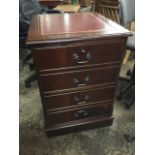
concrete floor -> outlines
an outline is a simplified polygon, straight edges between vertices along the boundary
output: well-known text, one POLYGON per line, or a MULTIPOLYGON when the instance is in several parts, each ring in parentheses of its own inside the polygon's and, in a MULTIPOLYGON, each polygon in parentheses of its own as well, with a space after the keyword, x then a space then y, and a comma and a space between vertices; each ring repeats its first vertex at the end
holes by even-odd
MULTIPOLYGON (((44 130, 44 123, 42 107, 38 87, 37 82, 34 82, 31 88, 25 88, 24 81, 32 72, 29 69, 27 65, 25 65, 20 72, 20 95, 19 93, 20 99, 20 155, 134 155, 135 149, 135 142, 130 143, 125 140, 124 134, 129 134, 130 136, 134 136, 134 129, 135 125, 134 120, 135 118, 134 105, 128 110, 123 106, 123 101, 119 101, 119 102, 115 100, 114 113, 115 118, 112 127, 102 128, 75 133, 50 138, 46 137, 44 130)), ((127 69, 132 66, 130 63, 122 66, 121 75, 124 76, 127 69)), ((119 88, 120 90, 123 84, 120 81, 118 90, 119 88)))

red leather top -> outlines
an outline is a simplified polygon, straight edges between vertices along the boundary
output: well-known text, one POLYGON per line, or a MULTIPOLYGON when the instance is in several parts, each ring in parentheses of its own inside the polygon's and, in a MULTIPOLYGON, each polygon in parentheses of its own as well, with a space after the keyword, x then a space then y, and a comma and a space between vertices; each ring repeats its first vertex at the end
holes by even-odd
POLYGON ((71 15, 69 14, 65 14, 64 16, 60 15, 56 15, 50 16, 52 15, 40 16, 39 20, 40 22, 39 26, 40 25, 41 25, 40 29, 41 31, 41 35, 48 35, 57 34, 74 33, 82 33, 96 31, 100 31, 105 29, 106 25, 102 20, 98 18, 93 14, 76 14, 76 13, 71 15))

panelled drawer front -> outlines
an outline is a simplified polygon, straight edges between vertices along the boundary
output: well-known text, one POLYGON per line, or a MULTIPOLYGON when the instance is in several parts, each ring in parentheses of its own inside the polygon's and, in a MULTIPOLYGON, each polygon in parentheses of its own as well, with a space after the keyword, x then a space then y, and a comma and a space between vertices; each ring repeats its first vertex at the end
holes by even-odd
POLYGON ((36 49, 36 51, 34 53, 35 62, 37 63, 37 66, 39 70, 60 68, 64 68, 84 65, 98 64, 103 63, 108 63, 112 62, 119 61, 122 59, 122 55, 124 47, 123 44, 118 42, 119 43, 107 44, 91 45, 87 46, 75 47, 70 47, 51 49, 36 49))
POLYGON ((82 91, 69 93, 70 94, 62 94, 50 96, 51 95, 45 95, 44 100, 44 104, 47 111, 52 109, 53 111, 55 107, 56 108, 65 108, 77 106, 88 105, 94 102, 94 103, 103 101, 104 100, 112 100, 114 96, 115 88, 115 86, 111 86, 111 87, 104 88, 100 88, 96 89, 82 91))
POLYGON ((60 111, 57 112, 52 114, 47 114, 47 123, 54 124, 64 123, 65 122, 77 120, 90 117, 103 115, 104 116, 111 116, 112 110, 112 105, 110 104, 105 104, 107 105, 97 106, 99 107, 88 108, 76 110, 72 110, 64 112, 60 111))
POLYGON ((41 89, 45 92, 57 90, 64 89, 73 88, 90 85, 95 84, 105 83, 116 82, 119 71, 119 67, 108 67, 110 68, 105 68, 83 71, 79 72, 67 73, 48 74, 42 75, 40 77, 40 81, 41 89))

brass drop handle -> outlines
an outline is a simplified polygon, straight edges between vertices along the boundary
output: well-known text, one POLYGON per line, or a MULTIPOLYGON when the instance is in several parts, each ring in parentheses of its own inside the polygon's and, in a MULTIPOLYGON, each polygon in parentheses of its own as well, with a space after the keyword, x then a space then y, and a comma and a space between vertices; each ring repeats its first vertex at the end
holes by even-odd
POLYGON ((76 103, 77 104, 81 105, 79 104, 85 104, 87 102, 85 101, 80 101, 80 98, 76 96, 75 95, 74 100, 76 103))
POLYGON ((90 80, 90 78, 87 74, 87 77, 86 75, 82 83, 82 81, 81 81, 77 78, 73 78, 74 85, 75 84, 78 86, 85 86, 87 82, 91 81, 90 80))
POLYGON ((89 115, 87 114, 89 114, 87 110, 80 110, 74 113, 74 117, 78 118, 81 117, 85 117, 89 115))
POLYGON ((89 95, 86 95, 82 98, 84 98, 83 101, 80 101, 80 98, 76 96, 74 98, 74 102, 75 100, 76 104, 81 105, 82 104, 86 104, 88 99, 89 99, 89 95))
POLYGON ((78 64, 84 64, 88 63, 88 61, 77 61, 78 64))
POLYGON ((79 101, 81 100, 77 97, 74 97, 74 102, 75 100, 76 104, 81 105, 82 104, 86 104, 86 101, 79 101))
POLYGON ((79 102, 80 101, 79 97, 75 96, 74 99, 75 102, 79 102))
POLYGON ((91 97, 89 95, 85 95, 84 99, 87 100, 91 97))
POLYGON ((74 56, 72 56, 74 61, 78 64, 84 64, 88 63, 88 62, 92 57, 92 56, 91 52, 86 52, 85 50, 81 50, 82 53, 86 54, 85 55, 85 60, 84 61, 80 61, 80 57, 79 54, 75 53, 72 55, 74 56), (83 52, 83 51, 84 51, 85 52, 83 52))

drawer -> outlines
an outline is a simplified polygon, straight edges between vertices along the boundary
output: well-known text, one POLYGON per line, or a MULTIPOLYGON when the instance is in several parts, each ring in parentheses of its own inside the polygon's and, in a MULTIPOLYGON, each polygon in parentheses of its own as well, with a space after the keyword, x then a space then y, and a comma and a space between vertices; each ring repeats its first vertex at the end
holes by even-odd
POLYGON ((97 116, 111 116, 112 112, 112 104, 105 104, 107 105, 102 105, 101 107, 101 105, 97 107, 85 108, 77 110, 69 110, 59 111, 49 114, 47 114, 46 119, 47 119, 47 123, 53 124, 57 124, 71 121, 87 118, 97 116))
POLYGON ((121 61, 124 47, 124 44, 123 44, 119 42, 118 43, 106 44, 93 45, 77 47, 64 47, 66 48, 61 47, 53 49, 47 48, 36 49, 34 52, 34 57, 37 68, 42 71, 43 70, 57 69, 71 67, 75 67, 80 66, 97 64, 104 63, 109 63, 117 61, 121 61))
POLYGON ((93 103, 96 104, 96 102, 100 102, 99 103, 104 100, 112 100, 114 96, 115 90, 115 86, 110 86, 112 87, 100 88, 96 89, 88 90, 73 92, 65 94, 51 95, 45 95, 43 99, 44 101, 44 105, 47 111, 49 110, 53 110, 59 108, 69 108, 86 105, 93 104, 93 103))
POLYGON ((62 89, 66 89, 71 88, 80 87, 97 84, 106 83, 116 82, 118 74, 119 74, 119 68, 121 67, 110 67, 106 68, 102 68, 86 70, 76 71, 59 73, 51 74, 44 74, 40 75, 40 85, 43 92, 45 93, 49 91, 59 90, 62 89))

